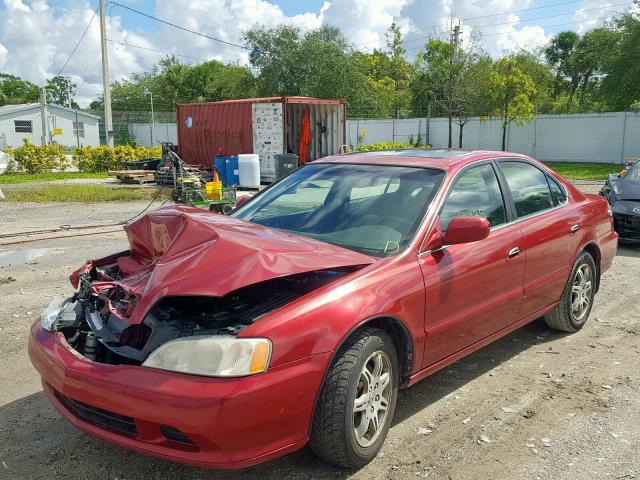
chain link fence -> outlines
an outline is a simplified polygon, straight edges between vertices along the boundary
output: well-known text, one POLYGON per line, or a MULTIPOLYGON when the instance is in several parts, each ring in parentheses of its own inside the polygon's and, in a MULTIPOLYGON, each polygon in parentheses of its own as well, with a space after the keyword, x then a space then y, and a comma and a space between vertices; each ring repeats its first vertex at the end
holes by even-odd
MULTIPOLYGON (((168 142, 177 143, 176 115, 175 111, 161 111, 157 112, 145 111, 128 111, 116 110, 112 112, 114 139, 114 145, 138 145, 148 147, 156 145, 160 142, 168 142)), ((99 124, 99 130, 100 144, 106 144, 106 131, 104 119, 104 111, 87 110, 86 112, 100 117, 99 124)))

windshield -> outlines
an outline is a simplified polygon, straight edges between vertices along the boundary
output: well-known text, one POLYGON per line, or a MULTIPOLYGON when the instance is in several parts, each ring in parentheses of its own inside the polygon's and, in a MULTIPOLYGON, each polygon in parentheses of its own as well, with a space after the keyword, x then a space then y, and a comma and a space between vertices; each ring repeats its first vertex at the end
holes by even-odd
POLYGON ((233 213, 234 217, 269 227, 281 229, 375 256, 387 256, 395 254, 405 249, 413 237, 444 176, 442 170, 398 166, 316 163, 299 169, 267 190, 258 197, 233 213))
POLYGON ((628 171, 624 176, 625 179, 640 179, 640 161, 639 161, 632 165, 628 171))

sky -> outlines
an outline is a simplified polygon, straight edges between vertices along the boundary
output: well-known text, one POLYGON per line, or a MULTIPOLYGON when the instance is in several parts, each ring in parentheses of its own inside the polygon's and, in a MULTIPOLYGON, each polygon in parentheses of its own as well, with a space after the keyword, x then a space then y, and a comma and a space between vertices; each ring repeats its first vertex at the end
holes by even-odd
MULTIPOLYGON (((283 23, 293 24, 304 30, 316 28, 323 24, 338 26, 357 48, 368 50, 384 47, 384 35, 392 22, 396 22, 404 33, 406 53, 412 57, 424 45, 426 38, 435 31, 447 29, 452 21, 462 23, 462 43, 471 41, 472 31, 480 32, 483 49, 495 56, 507 50, 545 45, 558 31, 572 29, 581 33, 611 18, 631 5, 631 0, 309 0, 116 0, 121 4, 196 31, 233 43, 241 43, 242 32, 257 24, 271 27, 283 23)), ((41 85, 49 78, 61 72, 77 83, 76 101, 84 107, 102 92, 99 20, 97 13, 97 0, 0 0, 0 71, 16 75, 41 85), (73 56, 69 57, 86 28, 86 34, 73 56)), ((148 71, 168 52, 179 55, 183 62, 189 63, 212 59, 243 64, 248 62, 247 50, 217 42, 162 24, 107 1, 106 9, 110 73, 112 79, 123 79, 134 73, 148 71)))

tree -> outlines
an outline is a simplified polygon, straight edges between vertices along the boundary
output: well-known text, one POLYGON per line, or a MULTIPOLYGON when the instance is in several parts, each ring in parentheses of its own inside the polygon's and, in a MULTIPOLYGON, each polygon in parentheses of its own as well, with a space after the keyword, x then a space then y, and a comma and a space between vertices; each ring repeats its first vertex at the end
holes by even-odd
POLYGON ((427 105, 433 104, 436 108, 434 113, 448 116, 448 146, 452 147, 452 136, 453 122, 459 126, 459 134, 458 145, 462 146, 463 130, 472 115, 477 113, 481 103, 480 94, 483 85, 488 79, 490 60, 479 48, 476 37, 472 37, 467 48, 457 48, 452 44, 440 39, 430 40, 426 45, 424 51, 418 53, 416 61, 416 74, 412 89, 415 98, 427 105))
POLYGON ((636 101, 640 98, 640 48, 640 19, 628 13, 617 20, 614 24, 617 34, 617 38, 612 48, 609 49, 608 54, 603 66, 603 77, 600 92, 605 102, 614 110, 627 110, 636 101))
POLYGON ((338 28, 325 26, 303 33, 296 27, 284 25, 274 28, 255 27, 244 34, 243 38, 250 49, 249 60, 253 67, 258 70, 257 85, 258 94, 264 96, 302 95, 323 98, 344 98, 351 112, 363 112, 376 108, 373 88, 367 81, 365 57, 352 49, 338 28))
POLYGON ((2 105, 7 104, 31 103, 39 101, 40 93, 40 88, 36 85, 28 81, 22 79, 16 76, 4 73, 0 73, 0 102, 2 105))
POLYGON ((386 50, 375 50, 370 54, 366 54, 368 83, 373 87, 376 96, 387 106, 388 110, 395 118, 399 118, 401 111, 409 106, 411 93, 409 87, 413 71, 412 66, 405 58, 406 51, 402 46, 402 35, 398 26, 394 22, 386 34, 386 50))
POLYGON ((55 76, 47 80, 45 87, 47 94, 47 101, 50 103, 66 106, 70 106, 73 108, 79 108, 78 104, 73 101, 72 98, 75 93, 77 88, 77 84, 71 81, 70 77, 59 76, 55 76))
POLYGON ((519 66, 517 60, 504 58, 495 63, 489 79, 489 97, 494 114, 500 117, 502 122, 502 150, 506 150, 506 130, 510 123, 524 124, 534 116, 534 105, 532 98, 535 94, 535 87, 532 78, 523 72, 519 66))
POLYGON ((493 65, 493 62, 489 56, 482 55, 475 57, 469 57, 463 73, 462 80, 456 84, 454 92, 454 110, 455 112, 454 121, 458 126, 459 130, 458 147, 463 148, 463 134, 464 128, 473 115, 484 115, 487 111, 487 99, 486 94, 493 65))
POLYGON ((589 109, 585 102, 590 88, 598 83, 596 79, 600 77, 604 66, 608 60, 617 41, 618 34, 609 28, 595 28, 585 33, 582 37, 572 31, 561 32, 554 37, 544 51, 547 61, 552 65, 556 72, 556 79, 554 93, 556 104, 556 111, 558 105, 566 105, 565 112, 589 109), (574 100, 577 96, 577 108, 574 107, 574 100), (567 95, 567 99, 562 98, 563 93, 567 95))
MULTIPOLYGON (((247 67, 234 64, 227 64, 214 60, 194 65, 182 64, 175 56, 166 56, 149 72, 133 75, 128 79, 112 82, 112 107, 114 111, 142 111, 147 112, 150 108, 150 99, 148 93, 153 94, 154 106, 157 111, 172 111, 177 103, 215 101, 255 96, 255 78, 247 67)), ((103 108, 102 99, 91 104, 90 109, 99 110, 103 108)))
POLYGON ((534 105, 534 109, 536 113, 551 113, 554 109, 554 89, 556 82, 556 78, 550 65, 545 61, 544 50, 542 49, 529 50, 525 49, 521 49, 507 53, 507 57, 516 61, 520 70, 531 77, 536 88, 536 91, 532 98, 534 105))

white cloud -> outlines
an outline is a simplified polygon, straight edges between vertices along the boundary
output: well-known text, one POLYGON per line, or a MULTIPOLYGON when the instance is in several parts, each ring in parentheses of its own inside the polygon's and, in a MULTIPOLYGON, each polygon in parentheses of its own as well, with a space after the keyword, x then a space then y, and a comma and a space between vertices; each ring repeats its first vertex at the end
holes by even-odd
MULTIPOLYGON (((421 48, 437 25, 447 35, 451 20, 462 20, 462 45, 470 40, 472 30, 477 29, 483 32, 482 46, 494 56, 503 51, 523 47, 533 47, 546 43, 551 35, 542 27, 520 19, 513 11, 530 8, 535 0, 326 0, 320 11, 288 16, 271 0, 156 0, 154 15, 190 29, 233 43, 240 43, 242 33, 255 25, 275 26, 281 23, 290 23, 306 30, 319 27, 323 23, 338 26, 348 39, 364 50, 384 46, 386 32, 394 20, 401 27, 409 56, 421 48)), ((67 0, 63 8, 51 8, 52 0, 3 0, 4 8, 0 8, 0 69, 40 84, 57 73, 66 60, 93 14, 94 3, 87 0, 67 0)), ((123 27, 122 19, 137 15, 119 7, 108 8, 108 37, 115 41, 206 59, 247 62, 248 56, 245 50, 216 42, 161 24, 151 32, 123 27)), ((85 105, 101 92, 101 75, 99 22, 96 16, 79 48, 63 73, 78 83, 78 99, 85 105)), ((112 78, 120 79, 150 69, 164 54, 109 42, 109 61, 112 78)), ((573 19, 581 29, 592 27, 592 18, 614 10, 587 11, 604 5, 597 0, 583 0, 573 19)), ((532 16, 522 14, 523 19, 532 16)))
POLYGON ((611 20, 622 12, 628 5, 619 6, 620 2, 614 2, 617 7, 613 7, 611 2, 603 2, 600 0, 583 0, 573 16, 573 25, 578 33, 582 34, 591 29, 611 20))
POLYGON ((323 22, 339 27, 349 40, 365 49, 381 48, 385 43, 385 34, 394 21, 400 26, 403 33, 409 33, 409 20, 401 16, 402 9, 408 4, 410 0, 334 0, 330 2, 326 2, 323 11, 323 22))

